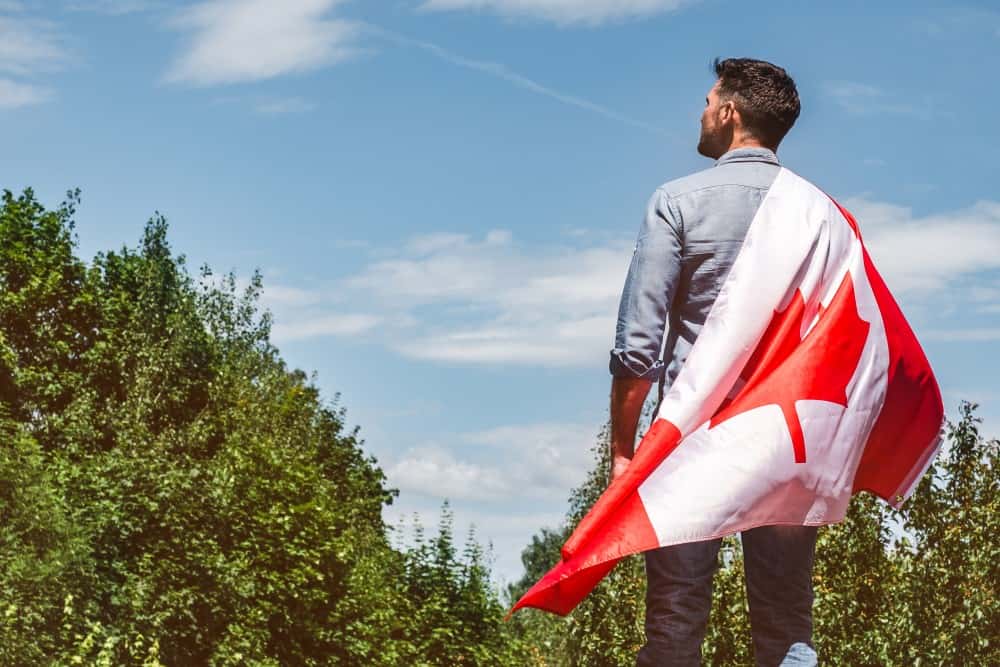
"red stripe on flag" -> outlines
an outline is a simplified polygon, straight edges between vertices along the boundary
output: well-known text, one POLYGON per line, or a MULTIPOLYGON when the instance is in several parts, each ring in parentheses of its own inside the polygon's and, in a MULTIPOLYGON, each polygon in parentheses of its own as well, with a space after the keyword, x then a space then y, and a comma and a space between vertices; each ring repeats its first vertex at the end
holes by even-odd
MULTIPOLYGON (((889 355, 886 396, 881 410, 867 442, 855 476, 853 491, 867 490, 894 504, 901 502, 914 478, 923 470, 929 457, 935 452, 944 414, 941 394, 928 360, 915 335, 865 249, 864 254, 865 271, 883 320, 889 355)), ((857 231, 857 223, 850 213, 833 200, 849 224, 857 231)))
POLYGON ((586 569, 577 569, 573 564, 562 561, 534 585, 511 609, 507 617, 520 609, 530 607, 547 611, 564 616, 574 609, 614 567, 620 559, 612 559, 586 569))
POLYGON ((511 609, 511 613, 523 607, 534 607, 562 615, 569 613, 624 556, 658 547, 659 541, 638 493, 638 487, 678 445, 681 439, 681 432, 667 420, 657 419, 645 434, 632 461, 623 475, 610 485, 577 527, 562 549, 562 560, 531 588, 511 609))
POLYGON ((567 561, 585 544, 589 542, 601 532, 605 523, 639 486, 680 442, 682 436, 676 426, 664 419, 657 419, 643 437, 637 450, 625 473, 607 489, 580 523, 562 548, 562 558, 567 561))

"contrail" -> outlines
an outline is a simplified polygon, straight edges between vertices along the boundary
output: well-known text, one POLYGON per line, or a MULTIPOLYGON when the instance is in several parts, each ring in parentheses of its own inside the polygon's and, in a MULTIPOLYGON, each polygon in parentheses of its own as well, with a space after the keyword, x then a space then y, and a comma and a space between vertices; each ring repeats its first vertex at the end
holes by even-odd
POLYGON ((646 131, 671 139, 675 139, 674 135, 659 127, 633 118, 609 108, 580 97, 564 93, 546 86, 513 71, 503 64, 472 59, 455 53, 433 43, 411 39, 369 24, 368 29, 394 42, 424 50, 449 63, 490 75, 537 94, 551 98, 565 104, 586 110, 646 131))

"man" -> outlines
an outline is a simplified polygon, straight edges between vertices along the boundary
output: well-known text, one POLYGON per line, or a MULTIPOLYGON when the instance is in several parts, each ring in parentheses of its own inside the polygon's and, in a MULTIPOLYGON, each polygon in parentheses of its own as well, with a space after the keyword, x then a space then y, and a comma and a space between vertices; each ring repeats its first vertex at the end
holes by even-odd
MULTIPOLYGON (((622 475, 632 458, 639 414, 653 381, 660 381, 660 392, 676 378, 739 251, 751 221, 780 169, 776 149, 799 115, 800 103, 794 82, 783 69, 765 61, 742 59, 715 60, 717 80, 709 92, 702 118, 698 153, 716 160, 714 167, 662 185, 650 199, 622 294, 611 361, 612 479, 622 475)), ((811 641, 812 565, 817 528, 808 526, 764 526, 741 533, 755 657, 758 665, 816 665, 816 655, 811 641)), ((712 579, 716 570, 721 539, 663 547, 646 553, 647 590, 646 639, 636 662, 640 667, 698 665, 711 604, 712 579)))

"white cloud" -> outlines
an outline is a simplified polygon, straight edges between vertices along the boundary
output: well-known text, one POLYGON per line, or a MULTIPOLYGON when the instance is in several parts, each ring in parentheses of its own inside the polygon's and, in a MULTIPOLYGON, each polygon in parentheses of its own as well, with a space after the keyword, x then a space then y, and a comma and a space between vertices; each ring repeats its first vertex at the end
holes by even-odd
POLYGON ((68 63, 69 55, 61 35, 51 22, 23 15, 0 16, 0 71, 19 76, 26 76, 60 69, 68 63))
MULTIPOLYGON (((492 542, 497 561, 492 573, 500 580, 512 581, 522 575, 519 553, 542 527, 556 528, 564 521, 566 504, 571 490, 581 484, 594 464, 592 448, 600 432, 599 425, 549 422, 504 426, 452 436, 446 444, 437 443, 411 449, 385 468, 389 486, 400 488, 400 497, 385 512, 387 522, 394 524, 415 511, 423 513, 422 523, 428 527, 434 525, 442 502, 447 498, 455 515, 455 533, 462 536, 470 523, 477 527, 477 538, 481 543, 492 542)), ((407 538, 405 527, 401 537, 407 538)))
POLYGON ((422 9, 434 11, 463 10, 485 10, 508 16, 521 16, 549 21, 564 25, 575 24, 596 25, 608 22, 637 18, 675 10, 694 0, 427 0, 421 5, 422 9))
POLYGON ((1000 313, 1000 283, 995 282, 969 286, 965 291, 967 298, 975 307, 978 312, 993 314, 1000 313))
POLYGON ((540 423, 504 426, 482 431, 459 434, 448 444, 435 443, 412 448, 387 468, 388 483, 404 492, 442 500, 461 501, 488 501, 506 498, 562 500, 567 498, 571 489, 583 482, 593 463, 591 449, 599 430, 591 426, 565 423, 540 423))
POLYGON ((53 96, 51 90, 31 84, 26 84, 6 79, 0 78, 0 109, 11 109, 34 105, 47 101, 53 96))
POLYGON ((404 356, 432 361, 465 363, 514 364, 537 366, 563 367, 602 364, 611 347, 614 330, 614 316, 572 319, 558 324, 550 323, 528 326, 517 323, 507 327, 491 327, 436 333, 397 344, 393 347, 404 356))
POLYGON ((321 295, 316 291, 273 284, 265 284, 262 298, 265 305, 271 308, 311 306, 321 301, 321 295))
POLYGON ((487 242, 474 242, 466 234, 434 233, 409 239, 400 256, 371 264, 360 274, 346 281, 349 287, 373 293, 384 300, 406 303, 426 303, 464 298, 472 300, 492 300, 492 290, 505 280, 514 278, 512 262, 517 263, 516 255, 487 242))
MULTIPOLYGON (((343 304, 335 304, 323 288, 306 289, 273 283, 265 279, 260 297, 260 305, 272 314, 271 340, 278 344, 305 339, 324 337, 355 337, 370 331, 380 324, 381 316, 356 309, 345 308, 343 304)), ((235 283, 236 289, 244 294, 251 283, 246 277, 238 277, 235 283)), ((224 289, 224 278, 210 277, 202 284, 224 289)))
POLYGON ((326 336, 348 336, 362 334, 374 328, 379 322, 379 318, 368 314, 347 314, 343 315, 329 315, 300 320, 288 323, 279 322, 274 324, 272 328, 272 338, 276 343, 326 336))
POLYGON ((515 244, 509 234, 496 229, 477 242, 464 235, 431 235, 411 240, 401 257, 377 261, 345 282, 348 287, 373 296, 392 311, 419 306, 437 306, 458 311, 458 319, 439 312, 418 323, 418 330, 388 341, 398 352, 413 358, 464 363, 508 363, 561 366, 591 363, 606 356, 612 345, 618 301, 630 257, 631 246, 626 240, 592 248, 554 247, 531 250, 515 244))
POLYGON ((505 470, 511 484, 520 494, 566 498, 572 488, 582 483, 593 464, 591 448, 597 437, 599 430, 596 425, 564 423, 537 423, 522 425, 508 425, 471 433, 463 434, 463 440, 474 445, 485 445, 492 448, 492 453, 501 457, 501 470, 505 470))
POLYGON ((879 270, 892 290, 898 292, 941 289, 952 285, 957 279, 984 271, 1000 268, 1000 202, 982 201, 964 209, 925 216, 914 216, 909 208, 863 198, 844 199, 844 205, 857 217, 866 243, 879 270))
MULTIPOLYGON (((10 12, 10 15, 0 15, 0 73, 5 73, 22 79, 35 77, 42 73, 55 71, 64 68, 70 61, 70 54, 59 31, 51 22, 26 15, 24 7, 16 3, 6 3, 0 6, 0 11, 10 12)), ((53 90, 30 81, 0 78, 0 109, 12 109, 40 104, 54 97, 53 90)))
POLYGON ((189 34, 187 48, 168 70, 166 81, 205 86, 209 85, 262 80, 285 74, 309 71, 345 60, 355 53, 354 41, 359 29, 354 23, 330 17, 331 11, 345 0, 285 0, 281 3, 270 0, 210 0, 182 10, 171 22, 172 26, 189 34))
MULTIPOLYGON (((458 364, 521 365, 536 367, 593 367, 605 364, 614 339, 617 308, 635 238, 631 237, 598 244, 577 238, 576 245, 527 245, 505 230, 492 230, 478 238, 451 232, 427 234, 403 242, 398 249, 373 248, 370 262, 360 271, 320 290, 265 287, 265 301, 274 288, 276 331, 287 340, 314 336, 366 334, 365 340, 380 344, 412 359, 458 364), (346 313, 355 313, 354 319, 343 319, 346 313)), ((916 217, 909 208, 858 196, 842 202, 857 215, 873 260, 895 295, 904 298, 908 313, 920 320, 921 310, 939 312, 943 293, 963 311, 990 313, 1000 293, 988 273, 1000 269, 1000 202, 985 201, 957 210, 916 217)), ((930 319, 919 328, 934 328, 930 319)))
POLYGON ((509 495, 512 490, 508 479, 504 478, 497 469, 458 460, 447 450, 437 447, 423 447, 409 450, 402 459, 387 470, 389 484, 407 492, 438 498, 454 500, 497 500, 509 495))

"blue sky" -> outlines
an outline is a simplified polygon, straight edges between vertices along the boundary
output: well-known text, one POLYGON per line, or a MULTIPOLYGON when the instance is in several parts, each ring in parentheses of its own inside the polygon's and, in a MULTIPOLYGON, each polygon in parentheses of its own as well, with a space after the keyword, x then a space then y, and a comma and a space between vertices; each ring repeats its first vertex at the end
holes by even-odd
POLYGON ((217 0, 191 3, 132 0, 0 1, 0 120, 4 124, 0 186, 16 191, 29 185, 53 208, 68 188, 83 189, 78 231, 82 256, 137 242, 144 222, 157 209, 170 219, 172 244, 195 268, 203 262, 246 279, 259 266, 265 277, 265 304, 275 315, 275 339, 290 365, 315 372, 326 396, 339 398, 401 496, 386 515, 392 523, 417 511, 432 525, 443 497, 450 498, 460 532, 474 522, 481 539, 493 541, 498 578, 518 577, 520 550, 536 530, 564 515, 567 494, 589 468, 589 448, 607 415, 608 370, 617 303, 646 200, 658 184, 711 164, 694 151, 713 56, 752 56, 782 64, 796 78, 803 102, 802 116, 778 152, 784 164, 834 195, 856 213, 873 256, 921 338, 953 412, 960 397, 979 401, 990 434, 1000 422, 1000 221, 996 68, 1000 61, 1000 12, 986 4, 737 2, 717 0, 217 0))

